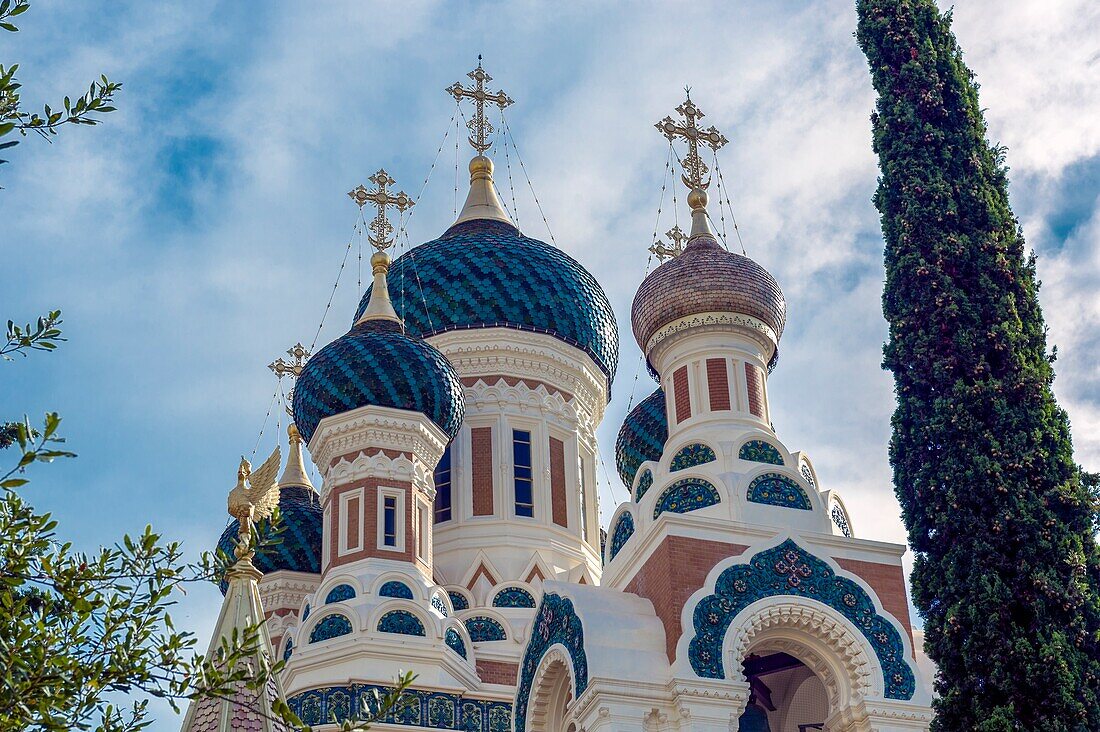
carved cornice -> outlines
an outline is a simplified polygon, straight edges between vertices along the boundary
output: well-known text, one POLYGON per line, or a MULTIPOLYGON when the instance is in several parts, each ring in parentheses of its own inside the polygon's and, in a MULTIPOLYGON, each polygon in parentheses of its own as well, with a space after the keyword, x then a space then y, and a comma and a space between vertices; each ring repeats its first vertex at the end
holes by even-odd
POLYGON ((514 385, 509 385, 501 379, 492 384, 480 381, 464 389, 469 415, 484 411, 499 411, 510 408, 517 413, 537 412, 543 419, 551 419, 571 431, 578 431, 586 438, 594 433, 594 427, 590 413, 578 410, 576 400, 565 400, 559 392, 549 393, 542 384, 534 389, 521 382, 514 385))
POLYGON ((323 419, 310 442, 309 450, 314 462, 324 474, 327 481, 333 459, 353 453, 382 449, 410 453, 418 460, 434 468, 441 456, 447 442, 446 435, 435 425, 421 415, 402 410, 373 406, 367 406, 323 419))
POLYGON ((368 478, 378 478, 410 483, 428 493, 429 497, 434 496, 434 488, 432 484, 432 469, 422 462, 411 460, 403 455, 393 458, 380 451, 361 451, 350 462, 345 456, 336 461, 326 473, 322 491, 322 499, 327 497, 332 488, 368 478))
POLYGON ((706 312, 678 319, 664 325, 653 334, 647 342, 644 351, 650 362, 656 364, 660 359, 660 354, 675 341, 676 337, 689 331, 694 333, 721 332, 734 332, 749 336, 753 340, 757 342, 767 358, 774 353, 778 345, 778 336, 772 328, 762 321, 745 314, 733 312, 706 312))

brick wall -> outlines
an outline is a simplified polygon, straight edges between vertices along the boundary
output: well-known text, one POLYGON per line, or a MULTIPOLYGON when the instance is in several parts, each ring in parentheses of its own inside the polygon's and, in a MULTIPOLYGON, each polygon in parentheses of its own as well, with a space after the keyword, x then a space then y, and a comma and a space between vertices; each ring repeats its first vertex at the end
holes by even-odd
POLYGON ((675 660, 676 645, 682 633, 680 613, 688 598, 702 586, 710 570, 720 561, 728 557, 740 555, 748 546, 668 535, 626 587, 626 591, 648 599, 653 603, 656 614, 664 626, 666 637, 666 650, 670 663, 675 660))
POLYGON ((675 410, 675 418, 677 423, 681 423, 691 417, 691 410, 687 366, 683 366, 675 372, 673 378, 675 410))
POLYGON ((726 360, 721 358, 708 358, 706 362, 710 408, 711 411, 727 411, 731 409, 726 360))
POLYGON ((478 516, 492 515, 494 511, 493 490, 494 464, 493 466, 492 427, 471 428, 472 481, 473 515, 478 516))
POLYGON ((745 363, 745 370, 748 396, 749 410, 751 414, 760 417, 764 417, 764 397, 762 379, 758 369, 754 364, 745 363))
POLYGON ((885 611, 899 621, 907 633, 912 644, 913 638, 905 587, 903 570, 901 566, 841 558, 835 558, 836 563, 844 570, 860 577, 873 589, 885 611))
MULTIPOLYGON (((412 484, 408 482, 370 478, 337 487, 329 494, 326 507, 330 523, 326 535, 329 541, 329 567, 337 567, 370 557, 378 557, 413 562, 416 537, 413 526, 412 511, 414 504, 412 484), (404 552, 378 548, 379 539, 377 535, 378 517, 378 490, 380 486, 404 491, 404 516, 399 518, 404 522, 405 540, 404 552), (359 550, 339 556, 339 544, 340 496, 360 488, 364 488, 363 509, 363 545, 359 550)), ((357 540, 355 536, 348 544, 354 545, 357 540)), ((352 500, 348 502, 350 509, 356 501, 352 500)), ((357 510, 354 521, 358 521, 357 510)), ((353 522, 349 520, 349 531, 353 522)))
POLYGON ((476 670, 480 680, 484 683, 500 684, 512 686, 516 686, 518 679, 518 664, 509 662, 477 659, 476 664, 476 670))
POLYGON ((564 527, 568 527, 568 506, 566 488, 565 457, 565 450, 563 441, 550 436, 549 441, 550 472, 552 519, 555 524, 564 527))

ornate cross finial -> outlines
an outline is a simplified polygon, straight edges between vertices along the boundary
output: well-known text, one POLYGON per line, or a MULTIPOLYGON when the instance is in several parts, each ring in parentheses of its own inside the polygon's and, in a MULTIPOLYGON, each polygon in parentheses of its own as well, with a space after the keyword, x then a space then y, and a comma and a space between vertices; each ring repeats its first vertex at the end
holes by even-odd
POLYGON ((465 88, 458 81, 444 91, 450 94, 460 103, 464 99, 474 100, 475 114, 466 124, 471 134, 468 139, 472 147, 481 155, 490 148, 492 143, 487 141, 494 128, 484 114, 486 101, 495 104, 502 110, 514 102, 504 91, 490 92, 485 89, 485 83, 493 80, 483 69, 481 62, 481 55, 478 56, 478 67, 467 76, 477 84, 472 88, 465 88))
POLYGON ((361 208, 368 203, 373 203, 378 209, 377 214, 368 226, 372 233, 367 236, 370 242, 378 251, 383 251, 393 244, 391 237, 394 229, 386 217, 386 209, 390 206, 396 207, 399 212, 403 212, 416 204, 404 191, 392 196, 387 187, 396 183, 382 168, 381 169, 367 180, 376 185, 376 190, 369 191, 361 185, 347 193, 361 208))
MULTIPOLYGON (((285 352, 292 360, 288 361, 280 357, 267 366, 277 377, 280 381, 285 375, 293 381, 299 377, 311 354, 301 343, 297 343, 285 352)), ((291 406, 293 395, 293 384, 286 394, 286 412, 293 417, 291 406)))
POLYGON ((650 247, 649 251, 658 257, 659 261, 664 262, 665 260, 673 258, 683 253, 684 247, 688 237, 680 228, 677 224, 665 234, 674 243, 670 246, 665 245, 664 242, 659 240, 650 247))
POLYGON ((702 130, 696 122, 705 115, 690 99, 690 88, 686 88, 687 100, 675 109, 685 120, 683 124, 676 124, 669 115, 654 126, 671 142, 678 137, 688 141, 688 152, 682 160, 683 169, 682 180, 689 189, 705 190, 710 184, 709 169, 699 154, 699 144, 703 143, 716 152, 729 141, 713 126, 702 130))

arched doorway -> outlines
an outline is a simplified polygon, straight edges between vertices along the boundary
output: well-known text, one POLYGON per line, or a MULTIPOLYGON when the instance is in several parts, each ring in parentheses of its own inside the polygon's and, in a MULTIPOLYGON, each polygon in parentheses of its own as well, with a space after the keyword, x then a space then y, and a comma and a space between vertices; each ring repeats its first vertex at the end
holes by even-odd
POLYGON ((786 652, 760 649, 745 658, 742 665, 743 672, 750 685, 750 697, 748 705, 739 720, 738 732, 806 732, 823 729, 830 710, 827 690, 822 682, 811 669, 796 657, 786 652))
POLYGON ((573 681, 567 656, 558 647, 550 650, 543 658, 534 676, 533 689, 528 706, 527 729, 531 732, 568 732, 574 728, 569 719, 570 706, 573 699, 573 681))

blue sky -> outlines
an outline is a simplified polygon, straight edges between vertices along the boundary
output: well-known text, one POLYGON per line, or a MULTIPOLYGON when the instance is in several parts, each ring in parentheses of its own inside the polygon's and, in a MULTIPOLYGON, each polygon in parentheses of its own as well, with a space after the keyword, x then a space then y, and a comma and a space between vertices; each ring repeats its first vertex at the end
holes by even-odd
MULTIPOLYGON (((436 3, 61 3, 39 0, 4 44, 2 62, 19 61, 26 102, 55 101, 103 73, 126 84, 103 127, 66 130, 52 145, 28 138, 0 171, 0 314, 24 322, 51 308, 63 308, 68 341, 58 353, 1 367, 0 414, 10 418, 57 409, 77 460, 35 469, 28 493, 40 508, 54 511, 65 534, 89 549, 151 523, 196 554, 216 541, 239 455, 252 451, 276 382, 264 366, 297 341, 312 341, 357 215, 345 193, 382 166, 412 195, 420 190, 455 108, 443 89, 466 75, 482 52, 488 72, 516 101, 508 120, 557 243, 603 283, 618 315, 623 344, 614 400, 599 435, 610 481, 600 480, 604 521, 626 496, 611 463, 615 435, 628 403, 652 390, 629 330, 629 304, 646 268, 668 147, 652 126, 682 101, 682 86, 731 141, 719 157, 747 251, 778 277, 790 312, 779 366, 770 382, 776 430, 788 447, 809 452, 826 486, 843 493, 858 536, 903 542, 886 451, 893 400, 891 378, 878 367, 886 328, 880 312, 882 242, 871 198, 877 178, 868 118, 874 100, 864 59, 854 44, 852 2, 695 2, 690 4, 436 3)), ((956 31, 978 78, 992 138, 1008 146, 1013 205, 1039 258, 1044 310, 1059 354, 1056 392, 1071 416, 1079 462, 1100 469, 1100 23, 1100 9, 1085 0, 967 1, 956 9, 956 31)), ((433 239, 453 218, 456 154, 452 129, 407 232, 413 243, 433 239)), ((182 597, 177 622, 207 638, 221 596, 211 586, 182 597)), ((344 272, 320 340, 326 342, 347 328, 357 299, 355 265, 344 272)), ((513 159, 520 225, 531 236, 550 238, 513 159)), ((469 151, 463 142, 457 154, 461 199, 469 151)), ((274 446, 275 425, 268 424, 259 452, 274 446)), ((676 222, 668 198, 658 232, 676 222)), ((179 722, 167 713, 156 729, 175 729, 179 722)), ((686 220, 683 191, 676 190, 680 220, 686 220)), ((506 190, 506 167, 498 162, 498 183, 506 190)))

